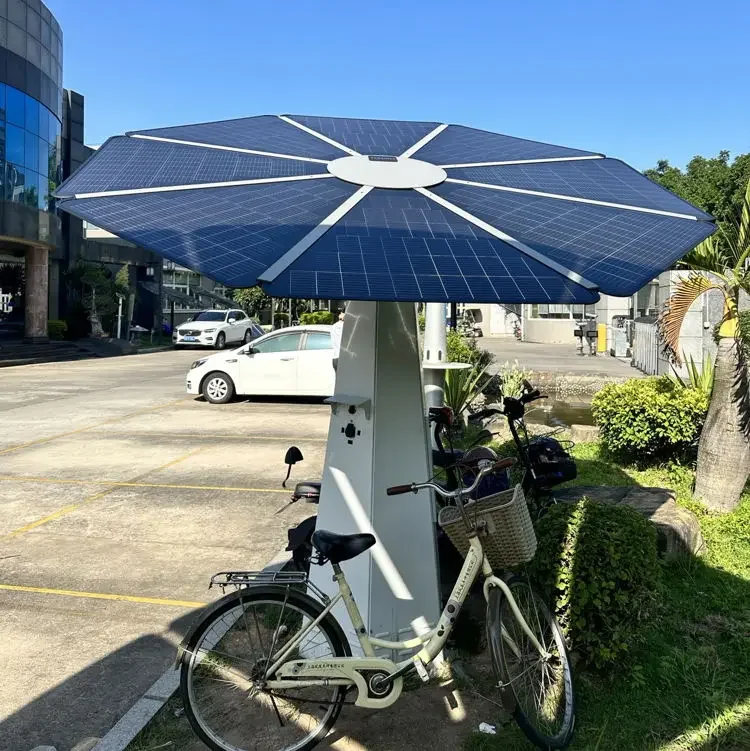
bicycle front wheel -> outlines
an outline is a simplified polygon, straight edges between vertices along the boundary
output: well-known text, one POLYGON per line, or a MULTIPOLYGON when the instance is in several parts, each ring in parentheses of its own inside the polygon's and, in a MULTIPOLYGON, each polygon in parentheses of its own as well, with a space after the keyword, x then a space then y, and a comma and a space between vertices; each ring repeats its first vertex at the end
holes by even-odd
POLYGON ((498 587, 491 590, 487 616, 488 640, 496 679, 514 719, 524 733, 537 747, 545 750, 566 748, 572 740, 575 718, 572 672, 563 634, 554 616, 524 577, 514 576, 506 582, 519 613, 542 648, 544 655, 540 653, 521 624, 508 597, 498 587))
MULTIPOLYGON (((337 718, 344 700, 345 688, 341 686, 312 686, 271 691, 262 684, 272 656, 306 630, 322 611, 321 604, 303 592, 292 589, 258 586, 240 590, 218 601, 191 637, 182 660, 180 690, 187 717, 199 738, 213 751, 308 751, 323 739, 337 718)), ((309 630, 289 658, 310 658, 323 659, 351 655, 349 644, 335 619, 329 614, 316 626, 309 630)))

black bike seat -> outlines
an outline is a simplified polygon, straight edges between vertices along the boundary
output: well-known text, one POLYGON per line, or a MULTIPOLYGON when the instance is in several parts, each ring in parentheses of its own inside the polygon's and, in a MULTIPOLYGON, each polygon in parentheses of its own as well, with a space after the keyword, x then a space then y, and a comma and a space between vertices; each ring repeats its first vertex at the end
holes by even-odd
POLYGON ((306 497, 319 496, 321 491, 321 483, 314 481, 303 481, 295 484, 294 495, 298 497, 306 497))
POLYGON ((338 534, 323 530, 317 530, 312 536, 312 543, 315 549, 323 556, 335 564, 354 558, 374 545, 376 541, 374 535, 367 533, 347 535, 338 534))

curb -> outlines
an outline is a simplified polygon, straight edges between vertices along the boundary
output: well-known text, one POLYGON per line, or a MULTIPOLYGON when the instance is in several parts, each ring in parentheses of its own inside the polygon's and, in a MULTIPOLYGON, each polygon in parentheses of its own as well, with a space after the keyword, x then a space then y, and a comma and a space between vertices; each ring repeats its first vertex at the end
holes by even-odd
POLYGON ((132 354, 144 354, 155 353, 159 352, 172 351, 173 347, 170 345, 164 345, 166 346, 161 346, 149 348, 140 348, 135 350, 132 354))
MULTIPOLYGON (((92 751, 124 751, 133 740, 167 702, 179 687, 180 670, 170 666, 162 675, 120 719, 93 748, 92 751)), ((262 570, 279 570, 290 558, 290 554, 283 548, 262 570)))

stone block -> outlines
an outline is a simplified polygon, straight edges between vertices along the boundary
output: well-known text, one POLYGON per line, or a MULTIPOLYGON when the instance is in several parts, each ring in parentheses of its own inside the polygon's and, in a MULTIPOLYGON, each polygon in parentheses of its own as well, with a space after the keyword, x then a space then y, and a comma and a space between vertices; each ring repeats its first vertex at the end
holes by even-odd
POLYGON ((584 497, 597 502, 610 505, 625 505, 632 508, 654 523, 657 528, 659 553, 665 558, 674 558, 692 554, 697 555, 703 551, 704 543, 698 519, 691 511, 677 505, 673 491, 666 488, 633 486, 573 486, 555 492, 555 497, 558 502, 574 503, 584 497))

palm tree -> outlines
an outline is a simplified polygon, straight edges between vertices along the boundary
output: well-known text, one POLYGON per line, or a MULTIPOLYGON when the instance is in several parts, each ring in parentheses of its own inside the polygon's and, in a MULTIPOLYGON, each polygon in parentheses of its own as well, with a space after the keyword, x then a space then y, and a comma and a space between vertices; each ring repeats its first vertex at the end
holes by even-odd
POLYGON ((707 416, 699 443, 694 496, 713 510, 729 511, 737 505, 750 472, 750 396, 748 392, 748 353, 750 343, 744 339, 739 310, 742 292, 750 294, 750 185, 749 181, 738 219, 720 226, 720 232, 707 239, 685 256, 680 265, 691 270, 690 274, 679 282, 675 291, 667 302, 658 322, 660 335, 665 353, 679 364, 679 334, 686 313, 696 299, 710 290, 718 290, 724 295, 724 316, 719 328, 714 383, 707 416))

